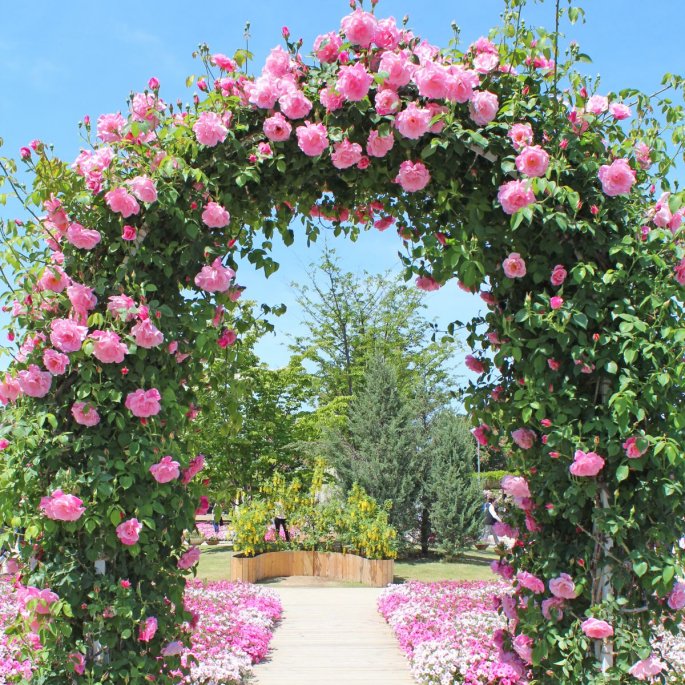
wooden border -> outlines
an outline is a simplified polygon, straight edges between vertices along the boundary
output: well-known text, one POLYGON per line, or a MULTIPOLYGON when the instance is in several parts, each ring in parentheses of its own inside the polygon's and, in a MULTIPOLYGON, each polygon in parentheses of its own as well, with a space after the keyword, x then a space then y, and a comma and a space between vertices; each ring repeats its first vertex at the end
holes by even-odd
POLYGON ((344 581, 356 582, 375 587, 384 587, 393 582, 394 572, 394 560, 371 560, 352 554, 306 551, 280 551, 263 553, 254 557, 242 557, 235 554, 231 560, 231 580, 238 580, 253 583, 262 579, 293 576, 312 576, 344 581))

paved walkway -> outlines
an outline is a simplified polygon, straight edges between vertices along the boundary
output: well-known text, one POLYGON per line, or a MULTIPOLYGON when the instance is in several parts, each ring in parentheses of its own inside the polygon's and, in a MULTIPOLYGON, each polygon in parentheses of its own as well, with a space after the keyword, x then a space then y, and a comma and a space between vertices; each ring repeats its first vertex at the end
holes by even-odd
POLYGON ((400 650, 392 631, 375 608, 380 588, 374 588, 277 586, 273 588, 278 592, 284 608, 283 619, 276 629, 267 660, 254 667, 256 685, 415 685, 409 671, 408 662, 400 650))

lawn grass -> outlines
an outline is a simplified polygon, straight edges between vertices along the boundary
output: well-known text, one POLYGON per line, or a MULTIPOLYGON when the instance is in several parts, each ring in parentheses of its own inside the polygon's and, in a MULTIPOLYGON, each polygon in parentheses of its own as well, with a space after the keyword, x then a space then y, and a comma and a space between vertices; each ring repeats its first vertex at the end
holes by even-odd
MULTIPOLYGON (((414 580, 429 582, 443 580, 493 580, 497 577, 491 572, 489 566, 495 555, 490 552, 474 551, 466 551, 457 561, 447 562, 434 555, 423 558, 421 557, 398 560, 395 564, 394 582, 399 583, 414 580)), ((211 547, 203 545, 201 549, 201 556, 198 566, 197 577, 202 580, 213 581, 230 579, 230 565, 233 552, 230 547, 223 545, 211 547)))

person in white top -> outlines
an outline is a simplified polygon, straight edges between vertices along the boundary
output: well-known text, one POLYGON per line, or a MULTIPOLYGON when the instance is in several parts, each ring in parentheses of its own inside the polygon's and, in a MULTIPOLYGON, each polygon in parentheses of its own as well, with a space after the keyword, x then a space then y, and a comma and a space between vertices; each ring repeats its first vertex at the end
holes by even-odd
POLYGON ((499 545, 499 539, 494 530, 494 524, 497 522, 501 522, 501 519, 497 513, 495 507, 495 498, 492 496, 488 496, 485 504, 484 505, 484 526, 485 540, 487 541, 490 535, 493 537, 495 545, 499 545))

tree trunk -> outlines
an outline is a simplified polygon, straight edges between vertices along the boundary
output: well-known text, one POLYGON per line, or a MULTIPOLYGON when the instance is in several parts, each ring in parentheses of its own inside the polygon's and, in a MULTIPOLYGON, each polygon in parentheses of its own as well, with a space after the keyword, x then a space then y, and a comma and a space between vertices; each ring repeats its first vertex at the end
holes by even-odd
POLYGON ((427 556, 429 552, 429 538, 431 529, 429 515, 429 510, 426 506, 422 509, 421 520, 420 541, 421 545, 421 552, 422 556, 427 556))

